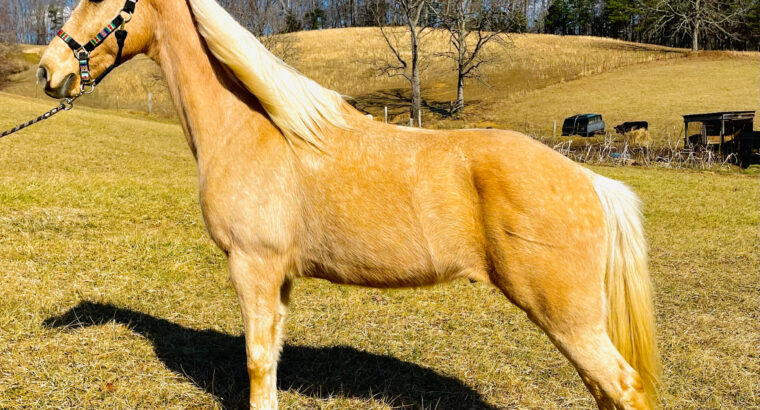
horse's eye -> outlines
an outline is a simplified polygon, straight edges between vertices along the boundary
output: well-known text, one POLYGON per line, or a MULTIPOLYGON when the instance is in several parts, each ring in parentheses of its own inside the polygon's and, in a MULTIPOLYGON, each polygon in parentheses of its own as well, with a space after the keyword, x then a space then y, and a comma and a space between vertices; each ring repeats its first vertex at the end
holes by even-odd
POLYGON ((99 3, 103 1, 101 0, 89 0, 89 2, 94 3, 99 3))

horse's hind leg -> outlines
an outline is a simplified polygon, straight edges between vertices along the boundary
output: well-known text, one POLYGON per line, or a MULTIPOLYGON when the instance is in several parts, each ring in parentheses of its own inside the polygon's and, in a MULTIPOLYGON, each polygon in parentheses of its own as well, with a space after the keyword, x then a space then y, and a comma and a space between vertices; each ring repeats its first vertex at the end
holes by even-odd
MULTIPOLYGON (((577 299, 555 298, 561 290, 533 288, 534 297, 522 298, 517 304, 526 312, 533 322, 540 326, 558 348, 571 362, 601 409, 645 409, 649 408, 641 381, 637 373, 623 358, 612 343, 606 331, 603 295, 599 286, 599 292, 577 299)), ((499 286, 510 299, 517 302, 511 293, 515 290, 508 286, 499 286)))
POLYGON ((559 349, 572 363, 581 377, 584 383, 595 399, 599 408, 604 409, 648 409, 649 407, 641 380, 638 374, 623 358, 612 343, 603 327, 577 329, 573 332, 547 331, 550 338, 559 349))
POLYGON ((285 265, 279 257, 275 256, 264 258, 257 255, 251 255, 235 252, 229 252, 229 268, 231 280, 236 290, 244 321, 248 372, 250 381, 250 409, 265 410, 277 409, 276 369, 282 342, 282 334, 290 288, 290 281, 286 279, 285 265))
POLYGON ((548 254, 552 252, 537 252, 535 248, 531 251, 523 249, 510 254, 510 264, 496 262, 496 272, 493 278, 494 284, 502 290, 508 298, 525 311, 531 320, 542 328, 559 350, 569 359, 596 400, 600 409, 645 409, 649 407, 639 375, 624 359, 612 343, 606 331, 607 304, 604 293, 602 268, 592 269, 596 263, 577 263, 578 258, 548 254), (517 255, 531 255, 529 260, 517 255))

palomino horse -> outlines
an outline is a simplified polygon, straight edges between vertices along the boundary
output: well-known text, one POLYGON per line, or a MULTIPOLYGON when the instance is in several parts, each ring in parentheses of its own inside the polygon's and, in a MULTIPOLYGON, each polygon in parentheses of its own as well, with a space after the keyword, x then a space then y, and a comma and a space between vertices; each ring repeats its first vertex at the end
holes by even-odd
MULTIPOLYGON (((348 105, 337 93, 323 88, 274 57, 213 0, 140 0, 129 23, 123 59, 145 52, 163 68, 188 143, 198 163, 201 210, 211 239, 228 255, 229 273, 241 306, 245 329, 251 407, 258 409, 277 408, 276 367, 283 336, 282 331, 292 280, 301 277, 323 278, 336 283, 378 287, 411 287, 467 278, 493 284, 528 315, 572 363, 601 408, 656 408, 658 365, 645 243, 637 197, 622 184, 595 174, 520 133, 496 130, 431 131, 390 125, 368 119, 348 105)), ((74 95, 79 91, 79 67, 67 44, 55 37, 40 62, 39 76, 50 96, 74 95)), ((125 0, 81 0, 63 30, 79 42, 93 37, 121 10, 125 0)), ((90 54, 93 77, 115 61, 118 46, 112 35, 90 54)))

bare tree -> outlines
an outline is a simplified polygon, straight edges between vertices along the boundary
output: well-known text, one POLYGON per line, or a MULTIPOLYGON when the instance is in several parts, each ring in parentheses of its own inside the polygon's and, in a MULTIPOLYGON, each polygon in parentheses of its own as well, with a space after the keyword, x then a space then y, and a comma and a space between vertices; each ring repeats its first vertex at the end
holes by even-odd
POLYGON ((288 7, 284 1, 272 0, 222 0, 221 4, 244 26, 252 32, 262 43, 269 50, 283 60, 290 62, 295 58, 298 52, 297 47, 297 41, 294 37, 277 34, 283 31, 285 22, 283 16, 282 7, 288 7))
POLYGON ((259 37, 277 32, 276 27, 282 23, 278 19, 277 0, 222 0, 220 3, 243 25, 251 31, 255 35, 259 37))
POLYGON ((692 44, 691 51, 698 51, 700 47, 700 38, 704 35, 714 35, 721 34, 731 38, 735 35, 729 31, 730 25, 735 24, 741 17, 745 9, 742 2, 727 0, 654 0, 650 2, 644 2, 643 6, 654 16, 651 22, 651 30, 660 35, 669 30, 671 36, 680 34, 689 36, 692 44))
POLYGON ((0 2, 0 43, 16 43, 18 39, 16 34, 17 28, 14 17, 12 5, 9 0, 8 2, 0 2))
POLYGON ((420 73, 422 69, 421 52, 421 42, 426 31, 431 28, 428 12, 428 0, 393 0, 390 6, 398 20, 400 27, 387 27, 381 19, 377 20, 382 35, 393 56, 377 62, 381 75, 400 76, 409 81, 411 88, 411 98, 410 115, 412 119, 421 111, 420 80, 420 73), (403 43, 407 34, 411 53, 407 54, 402 50, 403 43))
POLYGON ((18 47, 15 29, 14 16, 12 12, 12 8, 10 3, 0 2, 0 85, 5 82, 8 76, 21 70, 22 66, 16 59, 18 52, 18 47))
POLYGON ((296 37, 283 34, 272 34, 270 35, 257 37, 265 47, 279 58, 286 62, 291 63, 299 56, 300 51, 298 46, 298 42, 296 37))
POLYGON ((434 8, 441 25, 449 34, 451 51, 441 54, 455 61, 457 73, 457 97, 452 109, 452 114, 461 111, 464 106, 464 87, 466 78, 480 78, 480 67, 492 61, 491 57, 485 50, 488 43, 503 43, 506 38, 506 33, 510 27, 510 13, 505 12, 504 6, 493 2, 487 9, 482 3, 471 0, 447 0, 439 11, 434 8))

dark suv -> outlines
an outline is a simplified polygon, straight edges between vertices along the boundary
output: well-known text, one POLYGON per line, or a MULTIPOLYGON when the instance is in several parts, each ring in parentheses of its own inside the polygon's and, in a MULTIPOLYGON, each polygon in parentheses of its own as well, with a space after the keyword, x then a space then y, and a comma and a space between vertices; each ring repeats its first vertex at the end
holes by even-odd
POLYGON ((562 128, 562 136, 580 135, 587 137, 598 134, 603 134, 605 131, 605 124, 600 114, 578 114, 565 119, 562 128))

